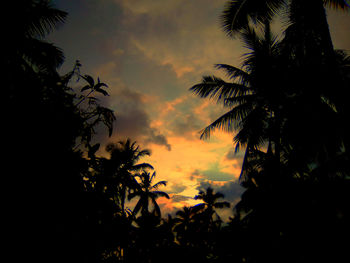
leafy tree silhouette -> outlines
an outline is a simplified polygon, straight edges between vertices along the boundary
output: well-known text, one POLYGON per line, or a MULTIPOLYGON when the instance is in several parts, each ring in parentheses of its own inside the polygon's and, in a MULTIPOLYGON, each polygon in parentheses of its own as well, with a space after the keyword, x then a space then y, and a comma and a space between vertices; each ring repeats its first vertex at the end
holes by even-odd
POLYGON ((96 179, 97 187, 107 194, 110 198, 114 200, 118 210, 121 214, 125 214, 125 203, 128 193, 135 190, 138 184, 135 177, 138 176, 148 169, 154 169, 149 163, 138 163, 141 158, 145 156, 150 155, 150 151, 146 149, 140 151, 140 147, 136 145, 136 141, 132 143, 130 139, 127 140, 119 142, 115 144, 109 144, 106 146, 106 150, 110 155, 110 159, 99 158, 97 166, 97 175, 92 179, 96 179))
POLYGON ((204 202, 199 204, 198 204, 194 207, 195 211, 197 209, 207 218, 209 225, 210 228, 214 222, 213 218, 214 214, 217 217, 218 221, 222 221, 221 220, 219 216, 216 212, 215 209, 229 208, 230 207, 230 203, 225 201, 217 201, 217 200, 225 197, 222 193, 214 193, 214 192, 213 188, 209 187, 205 190, 201 190, 200 189, 199 194, 194 197, 195 200, 201 200, 204 202))
MULTIPOLYGON (((221 18, 223 28, 230 36, 234 36, 245 30, 253 22, 257 25, 270 21, 277 15, 285 14, 289 22, 282 45, 285 58, 286 72, 284 82, 285 90, 288 90, 289 96, 296 97, 288 105, 294 107, 286 109, 285 113, 298 111, 307 117, 303 120, 293 118, 296 114, 287 118, 291 120, 291 125, 287 125, 286 130, 290 130, 291 134, 295 134, 295 138, 287 137, 294 144, 311 142, 309 149, 317 149, 315 153, 305 152, 302 159, 309 160, 315 158, 316 152, 324 152, 320 156, 325 159, 331 153, 323 151, 322 147, 329 149, 329 145, 325 147, 324 141, 335 142, 334 138, 339 138, 339 134, 329 130, 324 133, 316 132, 323 129, 318 126, 321 118, 326 115, 331 122, 329 126, 339 126, 333 113, 322 104, 320 100, 328 102, 333 105, 342 91, 343 85, 338 80, 342 78, 339 74, 339 68, 331 39, 324 6, 345 10, 349 9, 349 1, 325 1, 321 0, 303 1, 298 0, 284 1, 256 1, 252 0, 242 1, 228 1, 221 18), (305 134, 298 133, 293 127, 303 126, 302 132, 311 131, 305 134), (332 134, 333 139, 327 138, 327 133, 332 134), (283 8, 287 12, 280 12, 283 8), (322 80, 319 76, 325 76, 322 80)), ((339 147, 340 144, 338 140, 338 146, 333 145, 330 147, 339 147)), ((304 167, 306 163, 297 165, 304 167)), ((303 148, 300 145, 293 148, 303 148)))
MULTIPOLYGON (((136 224, 134 243, 128 254, 130 262, 160 262, 164 260, 163 256, 167 256, 164 252, 174 253, 175 248, 174 235, 171 231, 172 227, 171 218, 167 222, 161 219, 161 211, 156 199, 160 197, 170 198, 168 194, 158 190, 159 187, 167 185, 165 181, 153 182, 156 176, 156 172, 151 173, 147 171, 144 171, 140 174, 136 175, 138 183, 133 192, 130 193, 128 197, 130 200, 136 197, 140 197, 134 208, 133 213, 135 217, 134 223, 136 224), (150 206, 154 207, 150 212, 150 206), (141 215, 137 217, 140 211, 141 215)), ((171 259, 170 262, 176 262, 171 259)))
POLYGON ((193 239, 195 235, 195 222, 196 224, 195 216, 197 211, 191 207, 184 206, 182 209, 176 212, 176 215, 174 231, 176 232, 176 237, 178 242, 182 245, 188 247, 190 247, 193 239))
MULTIPOLYGON (((346 249, 340 241, 348 231, 344 225, 348 211, 342 202, 349 199, 344 190, 348 186, 348 170, 341 163, 347 159, 346 136, 342 135, 342 115, 336 110, 342 108, 344 104, 337 99, 348 82, 345 66, 348 62, 346 56, 341 51, 334 51, 322 1, 289 1, 287 6, 285 1, 230 1, 222 17, 224 28, 230 35, 239 35, 252 48, 251 57, 245 60, 242 70, 225 64, 216 66, 226 70, 233 84, 214 77, 205 77, 201 84, 195 85, 191 90, 202 97, 208 97, 231 107, 230 111, 202 131, 202 138, 207 137, 214 128, 221 128, 230 132, 237 128, 238 132, 235 137, 236 151, 238 143, 247 148, 241 174, 241 181, 247 189, 240 203, 235 207, 236 215, 232 222, 232 231, 241 240, 237 260, 247 262, 307 262, 335 258, 340 261, 348 257, 344 254, 346 249), (282 6, 287 7, 290 25, 285 32, 284 39, 276 43, 274 49, 268 23, 282 6), (250 26, 252 21, 263 25, 264 37, 258 39, 256 32, 250 26), (326 202, 321 193, 336 191, 340 191, 326 202), (253 110, 259 109, 266 114, 257 115, 255 119, 249 116, 253 110), (336 206, 341 215, 337 217, 334 211, 336 206), (266 48, 260 49, 258 44, 250 45, 255 42, 266 48), (328 204, 328 209, 322 208, 322 204, 328 204), (286 260, 285 255, 295 253, 286 260), (335 163, 341 164, 334 170, 335 163), (342 227, 334 229, 335 224, 342 227), (327 122, 327 128, 321 125, 327 122), (331 245, 329 240, 336 240, 331 245), (293 243, 296 250, 292 252, 293 243), (251 103, 251 107, 243 108, 251 103)), ((324 1, 327 3, 347 10, 346 1, 324 1)))
POLYGON ((324 5, 348 10, 348 1, 295 0, 229 1, 222 17, 223 27, 230 36, 239 36, 250 50, 240 68, 224 64, 215 65, 227 73, 230 82, 211 76, 204 76, 202 82, 192 87, 192 92, 204 98, 212 98, 230 110, 202 131, 202 138, 208 138, 214 129, 221 128, 230 132, 237 130, 235 138, 236 150, 246 149, 240 181, 247 189, 234 209, 235 215, 227 226, 223 225, 215 210, 228 206, 227 202, 217 201, 224 196, 210 188, 201 190, 195 198, 204 202, 193 207, 185 207, 176 213, 176 218, 161 219, 161 211, 156 199, 160 197, 170 198, 168 194, 157 189, 167 185, 165 181, 154 183, 155 173, 151 164, 138 162, 150 153, 129 139, 110 144, 106 148, 109 158, 97 156, 101 143, 93 143, 98 125, 105 125, 111 137, 115 117, 112 110, 100 105, 99 96, 108 96, 108 85, 89 75, 80 73, 81 63, 77 61, 72 71, 61 77, 56 70, 64 61, 63 51, 44 40, 48 34, 64 23, 67 13, 54 8, 49 0, 22 0, 15 2, 7 1, 3 7, 13 15, 14 22, 4 28, 6 38, 4 58, 4 130, 5 152, 3 185, 9 190, 3 212, 9 234, 5 239, 9 244, 16 244, 8 257, 13 261, 32 260, 39 262, 164 262, 178 262, 182 260, 197 262, 311 262, 325 260, 332 262, 348 262, 346 238, 349 234, 349 130, 347 123, 350 110, 345 92, 350 82, 350 58, 344 51, 334 50, 329 32, 324 5), (284 8, 290 23, 284 34, 284 38, 279 40, 271 33, 270 22, 284 8), (139 198, 133 212, 127 208, 126 200, 139 198), (75 77, 82 84, 79 88, 71 86, 75 77))
POLYGON ((20 67, 30 71, 56 74, 56 68, 62 64, 64 59, 63 52, 58 48, 44 40, 47 35, 64 23, 67 16, 66 12, 57 9, 52 6, 49 1, 43 0, 30 0, 26 1, 22 0, 16 3, 8 1, 5 5, 6 9, 11 12, 14 23, 9 26, 5 27, 5 34, 8 40, 5 45, 7 51, 5 55, 5 60, 8 65, 19 70, 20 67))
POLYGON ((136 188, 134 192, 129 195, 130 200, 136 197, 139 197, 139 200, 135 206, 133 211, 136 216, 140 210, 141 211, 142 216, 146 216, 150 213, 149 208, 150 201, 153 206, 153 210, 151 213, 158 217, 162 215, 159 206, 155 200, 159 197, 164 197, 168 199, 170 198, 168 194, 164 192, 156 190, 161 186, 166 186, 166 181, 160 181, 154 184, 153 185, 153 181, 156 176, 155 172, 152 173, 152 175, 148 172, 144 172, 138 175, 140 181, 136 188))
MULTIPOLYGON (((75 73, 60 76, 56 68, 61 65, 64 59, 63 52, 45 39, 47 35, 63 23, 67 14, 54 8, 49 1, 32 1, 6 2, 3 7, 11 14, 14 22, 7 26, 4 32, 7 38, 3 63, 6 90, 4 92, 6 113, 4 117, 6 143, 5 147, 8 176, 4 183, 16 189, 9 195, 8 214, 8 224, 14 230, 10 238, 15 240, 9 243, 16 244, 15 251, 22 251, 27 260, 62 262, 78 261, 86 251, 81 244, 77 245, 76 241, 82 233, 80 223, 83 216, 84 189, 81 176, 88 169, 81 150, 75 149, 76 143, 86 134, 84 126, 88 123, 83 114, 87 110, 76 106, 77 95, 71 87, 69 82, 75 73)), ((113 122, 112 111, 108 111, 109 119, 107 114, 95 111, 90 114, 96 125, 105 121, 105 124, 113 122)), ((91 109, 103 108, 97 102, 91 109)), ((76 72, 77 67, 72 72, 76 72)))
POLYGON ((146 149, 142 150, 137 144, 129 139, 115 143, 111 143, 106 146, 106 150, 110 155, 109 159, 102 157, 96 157, 95 155, 99 148, 99 144, 92 146, 89 152, 90 166, 92 169, 89 173, 85 175, 87 188, 86 188, 90 196, 90 203, 94 203, 93 207, 90 206, 86 209, 90 212, 89 224, 96 224, 97 221, 104 230, 104 235, 100 237, 103 239, 104 245, 96 253, 99 258, 103 257, 107 260, 124 260, 128 255, 128 249, 132 242, 130 234, 135 231, 132 226, 132 222, 135 218, 131 210, 125 207, 126 198, 137 189, 138 183, 135 176, 139 176, 148 169, 154 169, 149 163, 139 163, 140 159, 145 156, 150 155, 150 151, 146 149))
POLYGON ((286 73, 283 70, 287 67, 281 57, 281 45, 272 34, 269 24, 265 24, 264 33, 261 37, 254 29, 249 27, 242 31, 240 35, 246 46, 252 51, 246 54, 242 69, 232 66, 224 64, 220 64, 216 65, 217 68, 225 70, 232 82, 228 82, 216 77, 204 77, 202 83, 193 86, 190 90, 201 97, 213 99, 227 107, 229 111, 220 117, 202 131, 201 138, 206 138, 210 136, 211 131, 217 128, 222 129, 229 132, 238 131, 234 138, 236 153, 242 148, 246 148, 242 170, 241 179, 245 181, 244 172, 249 166, 248 161, 254 153, 267 145, 271 150, 274 145, 274 154, 279 161, 281 154, 281 126, 282 120, 281 111, 289 94, 283 88, 282 83, 286 73))
POLYGON ((299 43, 302 43, 303 48, 308 47, 308 52, 315 52, 319 47, 324 52, 330 54, 334 52, 329 30, 324 6, 328 6, 339 9, 348 10, 349 6, 348 1, 344 0, 339 1, 335 0, 328 1, 322 0, 311 0, 309 1, 295 0, 286 1, 282 0, 266 0, 262 1, 256 0, 232 0, 227 2, 226 6, 221 18, 223 30, 230 36, 234 36, 234 34, 245 28, 252 22, 256 24, 263 23, 270 21, 278 14, 287 14, 290 24, 289 28, 301 36, 299 43), (298 26, 298 30, 291 29, 298 26), (313 44, 314 51, 311 50, 313 44), (282 12, 283 9, 288 12, 282 12))

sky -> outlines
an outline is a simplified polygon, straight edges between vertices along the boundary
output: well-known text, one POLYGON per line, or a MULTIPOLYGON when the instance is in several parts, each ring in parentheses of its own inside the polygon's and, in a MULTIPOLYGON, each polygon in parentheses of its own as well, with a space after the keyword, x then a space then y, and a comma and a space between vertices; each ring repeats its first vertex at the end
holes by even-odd
MULTIPOLYGON (((107 133, 102 131, 97 136, 97 140, 105 144, 129 138, 139 144, 142 149, 151 149, 152 155, 142 160, 152 164, 157 174, 156 181, 165 180, 169 183, 162 190, 170 194, 172 200, 157 199, 164 215, 187 205, 193 205, 197 203, 193 198, 199 190, 211 186, 225 195, 225 200, 236 203, 244 190, 237 181, 240 172, 243 153, 233 154, 233 134, 215 132, 209 140, 200 140, 200 131, 217 118, 224 112, 223 108, 206 99, 200 99, 190 92, 189 88, 201 81, 202 76, 209 75, 224 76, 212 66, 218 63, 239 66, 242 61, 242 55, 247 52, 239 40, 227 37, 220 27, 219 17, 227 0, 53 0, 56 7, 69 13, 67 21, 60 29, 49 36, 48 40, 64 50, 66 59, 59 71, 67 72, 73 68, 75 60, 79 59, 82 65, 81 72, 99 78, 109 86, 108 91, 111 96, 103 98, 104 105, 114 110, 117 119, 112 137, 108 138, 107 133)), ((328 18, 335 48, 350 50, 350 14, 328 10, 328 18)), ((226 210, 226 218, 232 210, 226 210)))

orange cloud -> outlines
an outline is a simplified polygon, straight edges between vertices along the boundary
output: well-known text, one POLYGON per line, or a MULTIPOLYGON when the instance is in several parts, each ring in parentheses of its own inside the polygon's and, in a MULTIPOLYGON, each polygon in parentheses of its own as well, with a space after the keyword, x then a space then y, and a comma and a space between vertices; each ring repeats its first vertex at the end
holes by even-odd
POLYGON ((193 67, 187 66, 182 66, 184 67, 175 68, 173 65, 173 70, 174 70, 178 78, 180 78, 185 74, 191 72, 193 72, 195 69, 193 67))
MULTIPOLYGON (((201 180, 202 181, 206 179, 202 175, 195 176, 194 173, 198 169, 202 171, 211 169, 209 168, 218 160, 222 160, 216 164, 220 167, 218 167, 218 172, 225 172, 227 175, 230 174, 229 180, 233 180, 239 175, 239 171, 234 169, 232 164, 224 160, 226 153, 230 150, 232 139, 230 135, 222 133, 216 133, 213 142, 198 140, 190 140, 180 137, 168 137, 168 141, 172 146, 172 151, 167 151, 162 147, 156 145, 152 145, 152 155, 147 158, 147 162, 151 162, 157 171, 158 179, 161 180, 165 180, 169 182, 168 186, 163 190, 167 191, 167 187, 171 193, 173 191, 183 196, 194 197, 198 192, 197 188, 201 180)), ((218 181, 216 184, 220 184, 218 181)))

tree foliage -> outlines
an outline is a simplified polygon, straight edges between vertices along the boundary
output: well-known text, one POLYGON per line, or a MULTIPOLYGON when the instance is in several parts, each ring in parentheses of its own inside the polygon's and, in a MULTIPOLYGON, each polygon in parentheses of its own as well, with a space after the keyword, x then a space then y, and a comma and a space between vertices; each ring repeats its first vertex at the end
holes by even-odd
POLYGON ((307 262, 323 260, 340 261, 346 260, 346 249, 341 240, 348 232, 345 226, 348 219, 349 210, 345 203, 349 201, 349 171, 342 161, 349 160, 348 145, 348 133, 343 132, 349 112, 342 114, 336 109, 345 104, 339 100, 349 86, 348 57, 344 51, 334 50, 329 31, 325 13, 324 4, 341 9, 348 9, 347 1, 250 1, 229 1, 223 14, 222 19, 224 30, 231 36, 238 36, 249 50, 241 67, 222 65, 216 66, 227 72, 230 82, 213 76, 203 78, 202 82, 192 87, 191 91, 204 98, 213 99, 230 110, 203 130, 202 138, 207 138, 214 129, 221 129, 233 133, 237 151, 245 150, 240 181, 246 189, 240 201, 235 207, 235 215, 231 225, 240 241, 237 262, 307 262), (279 41, 271 34, 269 23, 281 8, 285 8, 289 24, 279 41), (332 197, 326 201, 324 197, 327 193, 332 197))
POLYGON ((164 181, 154 182, 156 175, 152 164, 141 162, 151 152, 130 139, 108 144, 105 148, 106 157, 101 154, 102 142, 96 141, 96 135, 104 127, 112 135, 115 118, 113 110, 104 106, 102 98, 108 96, 108 85, 99 79, 81 72, 81 64, 78 60, 72 70, 63 76, 57 72, 64 59, 64 54, 59 48, 46 41, 46 36, 64 23, 67 13, 57 9, 47 0, 6 1, 6 10, 13 15, 13 22, 4 28, 6 39, 2 62, 4 66, 3 100, 4 162, 3 188, 7 190, 4 209, 5 226, 10 231, 4 240, 16 245, 7 257, 12 261, 61 262, 177 262, 185 260, 189 262, 314 262, 319 261, 348 262, 347 245, 345 241, 349 234, 349 160, 350 134, 348 122, 350 110, 346 94, 350 84, 350 60, 346 51, 334 50, 328 27, 324 6, 347 10, 349 1, 294 0, 288 1, 266 0, 229 1, 222 16, 223 28, 229 36, 238 36, 249 50, 241 67, 217 63, 216 68, 226 72, 228 80, 212 76, 204 76, 201 82, 190 89, 199 97, 212 99, 229 110, 202 131, 202 138, 209 138, 213 131, 218 128, 233 133, 236 152, 245 151, 240 181, 246 190, 234 208, 234 215, 229 222, 222 222, 220 211, 231 204, 220 200, 225 196, 211 188, 201 189, 193 199, 200 203, 191 207, 184 207, 163 219, 158 197, 168 199, 172 197, 160 189, 168 184, 164 181), (290 24, 278 39, 271 31, 270 22, 283 8, 290 24))

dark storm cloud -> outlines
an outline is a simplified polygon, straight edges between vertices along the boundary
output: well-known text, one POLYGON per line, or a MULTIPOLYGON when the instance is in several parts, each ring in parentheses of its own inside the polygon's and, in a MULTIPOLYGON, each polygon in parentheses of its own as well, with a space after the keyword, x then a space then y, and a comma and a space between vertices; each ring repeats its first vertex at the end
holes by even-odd
POLYGON ((115 133, 113 137, 119 138, 123 138, 128 137, 132 139, 143 143, 146 145, 151 143, 165 146, 170 152, 171 146, 168 142, 167 138, 162 134, 155 128, 151 127, 151 120, 149 115, 145 110, 147 106, 143 100, 143 94, 124 88, 115 93, 115 98, 113 99, 113 103, 116 114, 115 133))
POLYGON ((146 140, 145 139, 145 143, 153 143, 159 145, 163 145, 168 149, 166 150, 171 151, 171 146, 168 142, 166 137, 159 132, 158 130, 150 128, 148 132, 148 136, 146 140))

